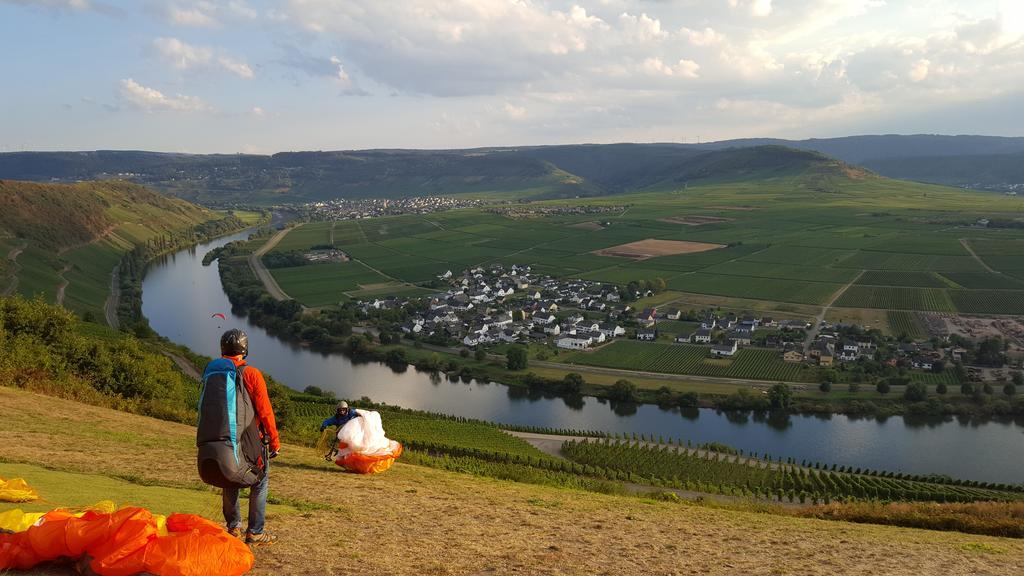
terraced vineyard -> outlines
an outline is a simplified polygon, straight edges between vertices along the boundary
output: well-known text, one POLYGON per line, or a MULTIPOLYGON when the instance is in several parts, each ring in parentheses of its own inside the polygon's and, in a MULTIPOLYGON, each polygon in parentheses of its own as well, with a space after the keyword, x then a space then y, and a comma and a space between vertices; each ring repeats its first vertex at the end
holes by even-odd
POLYGON ((740 349, 734 358, 710 358, 708 347, 694 345, 655 343, 621 340, 607 345, 595 352, 579 352, 569 357, 567 362, 594 366, 674 374, 784 381, 806 381, 813 378, 814 371, 805 369, 799 365, 783 362, 775 350, 751 348, 740 349))
POLYGON ((931 288, 943 288, 948 286, 931 272, 882 271, 866 270, 857 281, 856 285, 893 286, 931 288))
POLYGON ((1024 314, 1024 291, 1020 290, 951 290, 949 293, 958 311, 970 313, 1015 314, 1024 314))
POLYGON ((876 308, 893 310, 954 311, 953 304, 944 290, 927 288, 885 287, 855 285, 846 290, 834 305, 842 307, 861 308, 876 308))
POLYGON ((752 496, 779 500, 825 502, 836 500, 862 500, 960 502, 1024 499, 1019 487, 981 485, 975 482, 929 481, 919 478, 857 470, 850 473, 844 468, 815 466, 804 467, 718 454, 701 453, 670 445, 655 445, 608 440, 596 441, 579 440, 565 442, 561 451, 570 459, 584 465, 618 471, 621 479, 638 480, 672 488, 752 496))
POLYGON ((927 337, 927 333, 916 312, 904 310, 891 310, 886 312, 889 325, 892 332, 895 336, 905 335, 914 339, 919 339, 927 337))

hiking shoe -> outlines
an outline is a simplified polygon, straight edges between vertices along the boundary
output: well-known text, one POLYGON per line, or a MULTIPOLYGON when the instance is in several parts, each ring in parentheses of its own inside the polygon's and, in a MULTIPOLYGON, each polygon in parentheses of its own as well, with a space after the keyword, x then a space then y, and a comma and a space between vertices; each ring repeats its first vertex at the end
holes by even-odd
POLYGON ((273 544, 276 540, 276 537, 266 532, 264 532, 259 534, 247 533, 245 537, 245 543, 251 546, 261 546, 273 544))
POLYGON ((242 531, 238 526, 233 528, 229 528, 226 530, 229 535, 233 537, 241 539, 245 537, 242 531))

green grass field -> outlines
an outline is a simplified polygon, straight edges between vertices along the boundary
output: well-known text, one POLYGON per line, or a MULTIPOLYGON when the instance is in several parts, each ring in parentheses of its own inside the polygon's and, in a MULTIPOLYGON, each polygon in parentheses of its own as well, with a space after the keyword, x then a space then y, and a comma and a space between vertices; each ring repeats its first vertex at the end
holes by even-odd
MULTIPOLYGON (((793 306, 821 306, 863 271, 856 283, 838 299, 837 306, 861 309, 939 311, 981 313, 1018 313, 1022 305, 1018 291, 1024 291, 1024 231, 959 228, 958 223, 978 217, 1019 217, 1020 204, 999 196, 980 201, 976 192, 871 177, 859 179, 831 178, 829 195, 820 193, 820 182, 803 174, 760 180, 690 184, 685 191, 666 189, 594 198, 535 202, 539 206, 556 207, 565 205, 630 206, 624 212, 557 215, 515 219, 477 209, 337 222, 306 223, 290 233, 276 250, 304 249, 319 244, 332 244, 402 284, 425 284, 439 274, 497 262, 532 266, 537 273, 623 284, 636 280, 664 280, 671 290, 721 299, 744 299, 793 306), (595 251, 647 238, 718 243, 726 247, 706 252, 655 256, 641 260, 596 255, 595 251), (709 225, 689 226, 666 219, 700 215, 722 219, 709 225), (960 242, 965 239, 983 262, 1003 274, 991 274, 960 242), (601 227, 579 228, 574 223, 601 221, 601 227)), ((276 274, 285 290, 310 306, 336 302, 335 291, 353 292, 353 286, 336 275, 312 268, 276 274)))
POLYGON ((324 306, 336 304, 343 300, 347 299, 346 292, 358 291, 364 286, 388 284, 388 279, 357 262, 317 264, 288 268, 271 269, 271 273, 286 293, 307 306, 324 306))

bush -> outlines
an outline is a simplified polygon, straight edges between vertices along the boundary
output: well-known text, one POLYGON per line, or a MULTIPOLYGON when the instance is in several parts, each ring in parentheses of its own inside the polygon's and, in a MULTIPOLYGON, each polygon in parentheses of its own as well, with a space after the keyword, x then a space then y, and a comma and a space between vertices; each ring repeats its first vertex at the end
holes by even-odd
POLYGON ((1011 397, 1016 395, 1016 385, 1012 382, 1004 385, 1003 392, 1006 396, 1011 397))
POLYGON ((832 383, 827 380, 819 383, 819 390, 824 393, 829 393, 832 389, 832 383))
POLYGON ((513 346, 515 347, 510 347, 506 353, 506 369, 513 371, 517 371, 526 369, 528 364, 527 357, 527 353, 526 349, 520 346, 513 346))
POLYGON ((924 401, 927 396, 927 388, 925 384, 921 382, 912 382, 906 386, 903 396, 904 400, 911 402, 917 402, 924 401))
POLYGON ((855 382, 850 382, 848 386, 848 391, 851 393, 855 393, 859 392, 860 388, 860 387, 859 383, 855 382))
POLYGON ((470 350, 466 348, 462 348, 459 353, 460 357, 464 358, 468 358, 470 355, 470 350))
POLYGON ((773 410, 787 410, 791 407, 792 399, 792 393, 788 385, 784 383, 777 383, 770 388, 768 392, 768 398, 770 405, 773 410))
POLYGON ((585 381, 581 374, 573 372, 567 374, 563 379, 561 388, 564 393, 572 395, 579 395, 585 382, 585 381))
POLYGON ((636 395, 638 390, 635 384, 625 379, 620 379, 612 385, 609 395, 610 398, 617 401, 635 403, 637 400, 636 395))
POLYGON ((891 391, 891 386, 887 380, 882 380, 877 383, 876 387, 876 391, 881 394, 886 394, 891 391))
POLYGON ((944 395, 947 393, 948 389, 947 385, 944 383, 939 383, 936 387, 936 393, 940 395, 944 395))
POLYGON ((481 348, 475 350, 474 356, 476 361, 481 362, 485 361, 487 359, 487 355, 486 351, 481 348))
POLYGON ((324 394, 323 390, 319 386, 311 385, 306 387, 303 391, 306 394, 317 396, 323 396, 324 394))

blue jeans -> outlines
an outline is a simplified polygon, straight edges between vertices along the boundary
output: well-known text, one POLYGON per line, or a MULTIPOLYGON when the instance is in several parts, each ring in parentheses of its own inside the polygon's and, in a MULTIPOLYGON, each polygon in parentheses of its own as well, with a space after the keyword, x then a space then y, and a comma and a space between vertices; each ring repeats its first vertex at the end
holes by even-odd
MULTIPOLYGON (((258 483, 250 488, 247 532, 254 534, 260 534, 264 531, 265 517, 265 512, 268 490, 269 464, 266 472, 258 483)), ((239 528, 241 524, 241 517, 239 503, 239 488, 224 488, 223 493, 223 512, 228 529, 239 528)))

